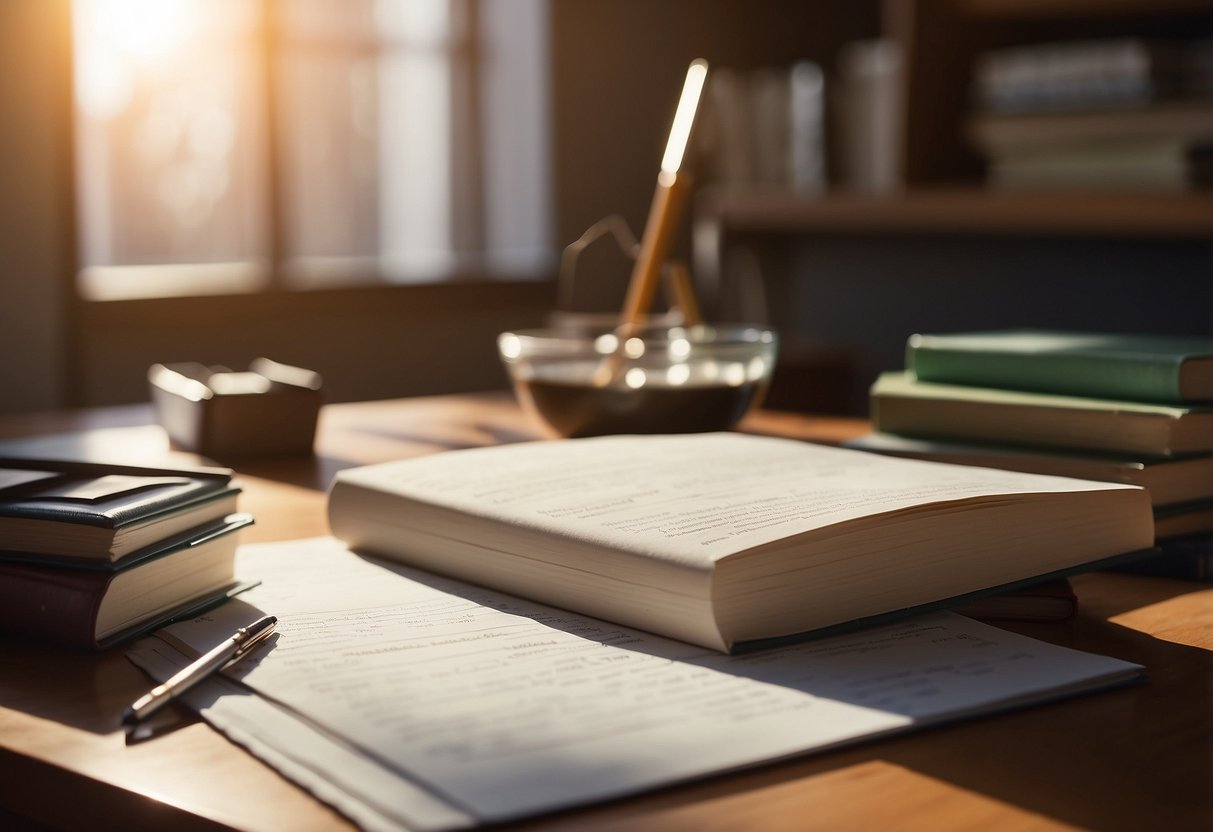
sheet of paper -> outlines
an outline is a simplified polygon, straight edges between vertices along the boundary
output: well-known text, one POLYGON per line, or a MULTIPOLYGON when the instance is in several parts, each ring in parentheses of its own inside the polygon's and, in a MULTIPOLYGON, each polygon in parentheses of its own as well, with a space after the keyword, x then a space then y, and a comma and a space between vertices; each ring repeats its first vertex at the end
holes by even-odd
MULTIPOLYGON (((473 817, 447 804, 396 770, 382 765, 378 761, 293 712, 222 676, 213 677, 187 691, 182 700, 227 736, 369 832, 441 832, 475 825, 473 817)), ((159 639, 151 638, 139 642, 128 654, 132 661, 155 679, 165 680, 187 664, 191 658, 159 639)))
POLYGON ((888 626, 760 653, 731 657, 350 554, 334 539, 320 539, 242 548, 238 568, 263 580, 261 586, 196 621, 172 626, 166 636, 188 650, 200 652, 264 612, 279 616, 279 633, 259 655, 228 670, 245 684, 484 821, 499 821, 595 801, 925 724, 1133 679, 1141 669, 1123 662, 1047 645, 950 614, 936 614, 888 626))

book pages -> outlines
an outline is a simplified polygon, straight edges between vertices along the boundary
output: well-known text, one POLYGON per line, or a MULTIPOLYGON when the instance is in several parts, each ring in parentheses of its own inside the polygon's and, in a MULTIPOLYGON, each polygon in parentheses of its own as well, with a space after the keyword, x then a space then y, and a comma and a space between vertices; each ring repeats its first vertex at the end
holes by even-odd
MULTIPOLYGON (((617 436, 561 442, 537 442, 452 452, 340 472, 329 509, 335 527, 355 527, 356 521, 344 522, 344 515, 358 516, 357 498, 342 495, 342 480, 354 486, 453 509, 465 518, 482 517, 703 569, 732 553, 845 521, 949 501, 1033 493, 1111 490, 1124 485, 905 460, 774 438, 722 433, 681 436, 617 436)), ((398 511, 392 519, 402 528, 419 527, 434 531, 439 519, 418 527, 409 517, 411 509, 398 511)))

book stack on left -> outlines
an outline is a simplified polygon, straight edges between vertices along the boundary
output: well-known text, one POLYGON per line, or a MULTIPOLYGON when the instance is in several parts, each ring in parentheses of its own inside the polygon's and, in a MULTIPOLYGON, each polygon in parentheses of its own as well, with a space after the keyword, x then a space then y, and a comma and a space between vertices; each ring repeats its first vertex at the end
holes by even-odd
POLYGON ((88 463, 22 459, 0 459, 0 632, 89 649, 103 649, 178 618, 194 615, 238 592, 234 565, 238 531, 252 523, 251 515, 235 511, 240 490, 228 469, 170 470, 88 463))
POLYGON ((874 433, 849 444, 867 450, 932 460, 1139 485, 1149 492, 1154 512, 1158 554, 1131 567, 1138 571, 1213 581, 1213 340, 1206 338, 1024 330, 910 336, 906 347, 906 371, 881 374, 870 391, 874 433))

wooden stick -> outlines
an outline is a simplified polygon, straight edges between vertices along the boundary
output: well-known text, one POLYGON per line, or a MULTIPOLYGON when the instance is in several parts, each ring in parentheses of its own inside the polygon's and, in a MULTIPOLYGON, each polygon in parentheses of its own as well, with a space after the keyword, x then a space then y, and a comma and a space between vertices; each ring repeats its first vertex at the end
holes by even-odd
POLYGON ((689 66, 667 144, 636 262, 632 273, 621 319, 621 329, 625 331, 636 328, 650 308, 660 279, 660 275, 689 185, 688 178, 680 172, 706 82, 708 68, 707 61, 695 60, 689 66))
POLYGON ((684 325, 695 326, 703 323, 702 315, 696 298, 689 271, 685 263, 681 261, 671 261, 666 268, 667 279, 674 306, 681 311, 684 325))
POLYGON ((687 178, 674 174, 666 175, 659 176, 639 250, 628 287, 621 320, 622 329, 629 331, 638 326, 650 309, 657 289, 664 260, 677 225, 677 220, 688 189, 687 178))
MULTIPOLYGON (((705 60, 695 60, 689 66, 663 157, 651 206, 630 280, 617 334, 620 348, 639 327, 650 307, 660 281, 660 276, 689 184, 688 177, 679 175, 706 82, 708 66, 705 60)), ((618 376, 623 361, 618 348, 599 365, 593 376, 595 386, 607 386, 618 376)))

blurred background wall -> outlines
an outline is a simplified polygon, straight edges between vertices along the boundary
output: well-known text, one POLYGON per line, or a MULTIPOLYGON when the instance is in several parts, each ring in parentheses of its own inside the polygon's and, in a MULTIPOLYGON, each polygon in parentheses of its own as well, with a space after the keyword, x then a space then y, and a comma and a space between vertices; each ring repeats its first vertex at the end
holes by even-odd
MULTIPOLYGON (((1001 50, 1055 43, 1198 43, 1209 38, 1209 3, 1174 0, 1162 3, 1006 2, 835 0, 645 0, 529 2, 536 31, 519 35, 494 1, 439 0, 452 55, 470 55, 452 82, 449 144, 451 193, 472 193, 463 215, 448 206, 404 201, 400 211, 480 218, 495 203, 510 235, 509 162, 497 161, 487 124, 515 136, 520 123, 540 125, 527 146, 543 169, 514 185, 537 248, 497 269, 486 248, 497 232, 491 222, 452 222, 451 252, 482 245, 481 256, 402 279, 384 266, 397 252, 382 223, 372 235, 379 259, 314 257, 311 270, 293 269, 292 246, 323 255, 327 226, 357 235, 368 227, 352 207, 309 198, 300 188, 268 187, 265 210, 286 215, 305 203, 307 223, 284 223, 264 233, 268 275, 231 290, 153 292, 95 291, 77 277, 90 254, 81 184, 93 164, 74 142, 85 125, 78 106, 80 57, 72 51, 73 6, 68 0, 7 0, 0 10, 0 342, 0 412, 146 401, 146 368, 153 362, 194 361, 240 367, 259 354, 319 370, 332 401, 505 388, 493 341, 502 329, 539 324, 557 303, 558 251, 598 219, 618 213, 638 234, 644 224, 660 154, 686 65, 702 56, 732 85, 701 132, 710 146, 677 250, 693 263, 705 302, 719 318, 764 318, 785 333, 784 372, 773 400, 786 406, 863 413, 866 385, 879 370, 898 366, 905 336, 915 331, 1021 325, 1198 333, 1213 332, 1213 207, 1202 182, 1162 181, 1176 170, 1088 195, 1089 183, 1052 182, 1059 198, 1034 201, 993 173, 1025 175, 1012 156, 997 163, 970 137, 973 120, 989 115, 975 97, 986 61, 1001 50), (768 106, 772 89, 820 107, 813 147, 819 169, 799 167, 782 180, 768 169, 796 134, 791 124, 763 134, 760 126, 803 110, 768 106), (503 53, 531 76, 513 89, 491 69, 503 53), (736 141, 756 144, 745 167, 736 141), (481 151, 468 151, 466 137, 483 135, 481 151), (503 41, 466 37, 493 29, 503 41), (508 183, 478 191, 478 180, 508 183)), ((327 31, 349 26, 356 44, 368 25, 398 47, 415 49, 418 30, 401 28, 390 3, 266 2, 239 4, 254 13, 252 54, 287 55, 291 15, 302 10, 327 31)), ((262 145, 289 148, 261 165, 281 187, 295 164, 313 180, 340 190, 348 176, 311 160, 322 134, 286 135, 281 118, 262 145)), ((1147 114, 1147 133, 1213 141, 1199 124, 1163 122, 1144 98, 1126 109, 1147 114)), ((291 76, 272 62, 253 66, 247 82, 288 90, 291 76)), ((134 188, 137 170, 107 179, 108 199, 134 188)), ((132 229, 149 225, 156 213, 129 210, 120 218, 132 229)), ((599 295, 584 302, 610 308, 616 296, 605 278, 599 295)), ((381 150, 368 181, 382 189, 387 174, 381 150)), ((394 141, 429 122, 393 121, 394 141)), ((296 96, 303 111, 320 101, 318 86, 296 96)), ((355 92, 369 83, 360 69, 346 73, 355 92)))

